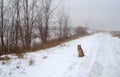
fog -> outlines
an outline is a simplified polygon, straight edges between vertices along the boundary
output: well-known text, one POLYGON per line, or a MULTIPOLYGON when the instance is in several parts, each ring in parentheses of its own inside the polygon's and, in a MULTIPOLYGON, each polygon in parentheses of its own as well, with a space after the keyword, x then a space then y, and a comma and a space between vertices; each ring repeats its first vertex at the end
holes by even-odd
POLYGON ((80 25, 84 26, 88 25, 88 27, 95 29, 111 30, 120 30, 120 0, 63 0, 63 5, 64 3, 65 8, 69 8, 70 10, 70 12, 71 20, 74 26, 76 26, 80 25))
MULTIPOLYGON (((86 26, 86 25, 91 28, 94 29, 110 30, 120 30, 120 0, 55 0, 55 4, 57 4, 58 6, 59 3, 63 5, 67 11, 69 11, 70 16, 71 20, 72 26, 77 26, 81 25, 82 26, 86 26), (56 2, 57 1, 59 2, 56 2)), ((30 1, 32 0, 28 0, 30 1)))

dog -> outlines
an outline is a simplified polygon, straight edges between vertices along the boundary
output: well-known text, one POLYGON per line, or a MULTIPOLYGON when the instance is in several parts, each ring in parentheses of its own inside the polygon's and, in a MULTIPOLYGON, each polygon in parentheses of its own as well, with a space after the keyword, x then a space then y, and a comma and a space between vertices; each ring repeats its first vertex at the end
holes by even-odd
POLYGON ((79 45, 77 46, 78 50, 78 55, 79 57, 83 57, 84 55, 84 53, 81 47, 81 45, 79 45))

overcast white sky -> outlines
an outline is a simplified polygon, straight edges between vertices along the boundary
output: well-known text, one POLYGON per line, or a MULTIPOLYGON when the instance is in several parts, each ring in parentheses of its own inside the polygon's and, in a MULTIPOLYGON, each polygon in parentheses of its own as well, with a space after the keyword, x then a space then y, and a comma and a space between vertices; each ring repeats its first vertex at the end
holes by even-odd
MULTIPOLYGON (((65 8, 66 6, 67 10, 70 9, 69 11, 70 13, 71 20, 73 24, 73 26, 77 26, 80 25, 85 26, 87 23, 89 26, 90 27, 98 29, 102 29, 115 30, 120 30, 120 0, 62 0, 62 2, 65 8)), ((59 3, 59 0, 55 0, 58 1, 59 3)), ((28 0, 30 1, 32 0, 28 0)))
POLYGON ((94 27, 98 29, 110 29, 114 30, 115 29, 120 30, 120 0, 63 0, 63 5, 64 3, 65 7, 70 8, 70 14, 73 25, 77 26, 78 25, 86 25, 88 23, 90 27, 94 27))

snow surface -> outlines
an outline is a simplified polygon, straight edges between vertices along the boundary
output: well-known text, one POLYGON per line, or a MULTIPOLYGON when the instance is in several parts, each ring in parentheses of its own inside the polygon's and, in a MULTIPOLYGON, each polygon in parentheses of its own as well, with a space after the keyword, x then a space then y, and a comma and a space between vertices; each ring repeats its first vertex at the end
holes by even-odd
POLYGON ((49 49, 43 50, 38 51, 25 54, 25 58, 23 59, 19 59, 14 55, 8 55, 12 57, 14 58, 10 60, 5 64, 2 64, 2 61, 0 61, 0 77, 120 77, 120 39, 115 37, 113 37, 109 34, 105 33, 98 33, 93 35, 77 39, 60 45, 49 49), (77 45, 80 44, 81 44, 85 55, 84 57, 78 57, 77 49, 77 45), (30 61, 32 58, 33 63, 34 64, 30 65, 30 61), (17 68, 18 67, 20 68, 17 68))

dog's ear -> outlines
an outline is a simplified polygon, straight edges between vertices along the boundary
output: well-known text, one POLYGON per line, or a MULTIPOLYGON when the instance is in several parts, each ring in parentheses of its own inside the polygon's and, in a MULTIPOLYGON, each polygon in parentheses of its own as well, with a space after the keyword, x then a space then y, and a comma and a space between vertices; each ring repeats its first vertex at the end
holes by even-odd
POLYGON ((81 43, 80 46, 81 48, 81 43))
POLYGON ((81 45, 78 45, 79 48, 81 48, 81 45))
POLYGON ((79 48, 81 48, 81 45, 78 45, 79 48))

